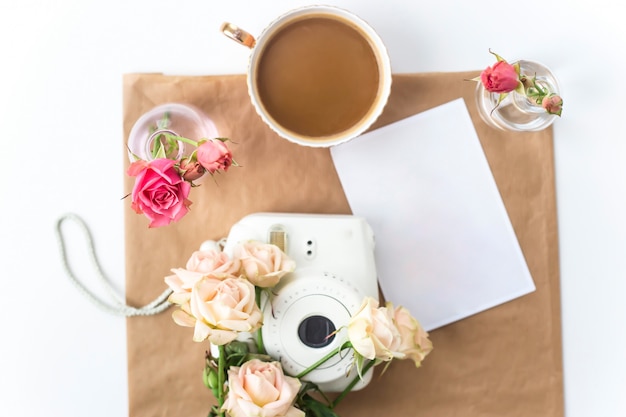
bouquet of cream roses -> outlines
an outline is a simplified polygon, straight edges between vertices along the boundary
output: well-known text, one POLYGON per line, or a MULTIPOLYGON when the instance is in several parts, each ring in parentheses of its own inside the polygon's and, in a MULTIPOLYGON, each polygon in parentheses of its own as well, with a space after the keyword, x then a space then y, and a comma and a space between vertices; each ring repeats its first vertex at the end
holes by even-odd
POLYGON ((418 368, 433 347, 428 335, 405 307, 394 307, 390 302, 381 307, 376 299, 367 297, 347 325, 347 337, 340 348, 320 359, 298 375, 287 375, 283 370, 280 362, 266 354, 260 330, 263 319, 260 295, 272 296, 271 289, 287 274, 295 270, 295 263, 278 246, 249 240, 236 246, 231 257, 218 249, 200 250, 193 253, 184 268, 176 268, 164 280, 173 291, 168 300, 179 307, 173 313, 173 319, 177 324, 194 328, 193 340, 197 342, 209 341, 212 347, 206 354, 203 378, 205 384, 215 395, 218 404, 211 408, 209 416, 247 417, 252 416, 275 417, 296 417, 303 416, 332 417, 336 415, 333 409, 372 367, 396 359, 411 359, 418 368), (345 349, 353 350, 358 376, 332 401, 313 383, 306 381, 307 374, 345 349), (257 335, 252 346, 241 339, 254 331, 257 335))

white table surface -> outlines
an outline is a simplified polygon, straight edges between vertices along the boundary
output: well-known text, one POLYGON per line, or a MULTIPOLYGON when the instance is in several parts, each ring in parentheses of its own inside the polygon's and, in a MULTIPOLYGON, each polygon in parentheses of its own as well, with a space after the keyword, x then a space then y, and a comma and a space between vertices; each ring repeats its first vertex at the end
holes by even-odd
MULTIPOLYGON (((55 220, 65 212, 76 212, 90 224, 104 269, 121 292, 124 285, 123 175, 122 160, 122 74, 132 72, 162 72, 174 74, 211 74, 244 73, 249 52, 221 35, 218 29, 223 20, 234 22, 256 34, 276 15, 309 1, 191 1, 135 0, 87 1, 3 0, 0 6, 0 156, 1 183, 0 225, 3 313, 0 319, 0 402, 3 416, 127 416, 126 342, 125 321, 97 310, 65 279, 54 235, 55 220)), ((337 0, 328 2, 355 12, 375 27, 387 45, 395 73, 482 69, 492 63, 489 47, 510 60, 522 58, 544 62, 558 75, 565 99, 564 117, 555 124, 556 177, 559 226, 566 411, 567 417, 626 416, 626 301, 626 138, 622 130, 626 102, 622 99, 626 69, 626 42, 622 7, 617 0, 530 0, 522 3, 487 0, 463 1, 337 0)), ((80 234, 70 232, 69 241, 75 267, 99 294, 80 234)))

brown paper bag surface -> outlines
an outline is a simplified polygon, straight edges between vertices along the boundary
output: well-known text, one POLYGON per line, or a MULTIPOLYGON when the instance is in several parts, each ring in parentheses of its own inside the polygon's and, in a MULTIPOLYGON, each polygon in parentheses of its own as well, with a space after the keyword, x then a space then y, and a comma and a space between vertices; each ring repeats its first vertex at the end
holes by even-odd
MULTIPOLYGON (((465 416, 560 416, 564 415, 557 228, 554 177, 552 130, 530 133, 503 132, 487 127, 477 114, 474 102, 475 83, 466 80, 477 75, 475 71, 462 73, 395 74, 389 103, 373 129, 461 97, 464 98, 537 288, 535 292, 431 332, 434 349, 418 370, 410 361, 395 361, 363 390, 351 393, 335 410, 342 417, 385 415, 442 417, 465 416)), ((124 76, 124 157, 127 162, 125 143, 132 126, 141 115, 160 103, 177 102, 196 105, 214 120, 220 134, 236 142, 230 146, 240 167, 232 167, 226 174, 207 179, 190 193, 191 211, 177 224, 150 230, 146 218, 131 211, 129 199, 125 200, 127 302, 132 305, 145 305, 166 289, 163 279, 173 267, 181 267, 204 240, 224 238, 233 224, 245 215, 260 211, 350 214, 350 209, 327 149, 306 148, 281 139, 262 122, 250 104, 244 75, 212 76, 166 76, 158 74, 131 74, 124 76)), ((215 400, 200 380, 208 343, 192 342, 192 329, 179 327, 171 320, 171 310, 156 316, 127 319, 129 410, 130 417, 205 417, 215 400)), ((134 179, 125 177, 125 190, 130 193, 134 179)))

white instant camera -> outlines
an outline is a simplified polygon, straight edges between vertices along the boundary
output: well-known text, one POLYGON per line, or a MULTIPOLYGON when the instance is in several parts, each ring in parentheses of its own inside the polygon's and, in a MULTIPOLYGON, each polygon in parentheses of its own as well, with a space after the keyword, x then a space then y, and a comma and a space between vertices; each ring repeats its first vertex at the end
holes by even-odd
MULTIPOLYGON (((297 263, 295 271, 284 276, 279 284, 272 289, 273 296, 263 301, 264 324, 262 328, 263 341, 268 354, 280 361, 286 373, 296 375, 347 341, 347 325, 353 314, 357 312, 366 296, 378 299, 378 286, 374 255, 374 237, 371 228, 363 218, 350 215, 259 213, 246 216, 232 227, 223 250, 231 256, 233 246, 243 241, 254 240, 277 244, 297 263), (328 337, 337 330, 336 335, 328 337)), ((342 391, 357 375, 356 368, 353 364, 353 350, 344 350, 303 378, 317 384, 323 391, 334 392, 342 391)), ((373 374, 370 370, 354 389, 360 389, 368 384, 373 374)))

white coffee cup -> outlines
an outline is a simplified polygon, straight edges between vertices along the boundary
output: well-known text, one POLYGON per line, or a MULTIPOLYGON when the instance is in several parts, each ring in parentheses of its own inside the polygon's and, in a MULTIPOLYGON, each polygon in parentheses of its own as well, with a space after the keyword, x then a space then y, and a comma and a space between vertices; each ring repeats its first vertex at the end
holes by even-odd
POLYGON ((378 118, 386 105, 390 93, 392 78, 390 62, 385 45, 373 28, 360 18, 345 10, 336 7, 315 5, 303 7, 287 12, 269 24, 258 38, 230 23, 223 23, 221 30, 226 36, 251 49, 247 73, 248 91, 253 105, 264 122, 280 136, 300 145, 315 147, 329 147, 351 140, 366 131, 378 118))

